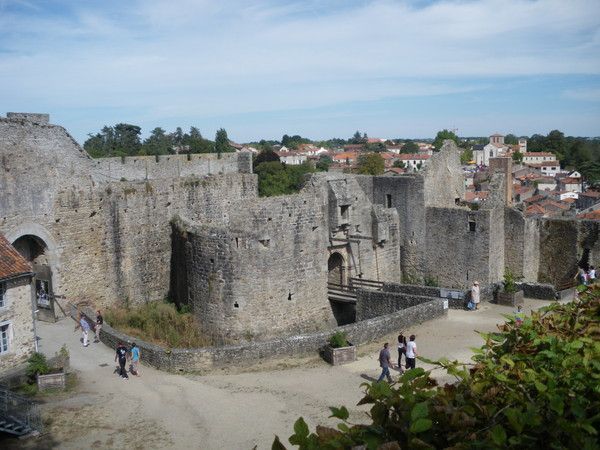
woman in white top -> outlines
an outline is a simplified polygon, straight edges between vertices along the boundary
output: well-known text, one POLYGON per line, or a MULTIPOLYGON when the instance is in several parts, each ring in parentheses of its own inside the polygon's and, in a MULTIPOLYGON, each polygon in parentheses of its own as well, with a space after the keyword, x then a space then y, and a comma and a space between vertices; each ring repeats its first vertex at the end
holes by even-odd
POLYGON ((406 349, 406 368, 408 369, 415 368, 417 352, 417 346, 415 340, 415 335, 411 335, 407 344, 406 349))

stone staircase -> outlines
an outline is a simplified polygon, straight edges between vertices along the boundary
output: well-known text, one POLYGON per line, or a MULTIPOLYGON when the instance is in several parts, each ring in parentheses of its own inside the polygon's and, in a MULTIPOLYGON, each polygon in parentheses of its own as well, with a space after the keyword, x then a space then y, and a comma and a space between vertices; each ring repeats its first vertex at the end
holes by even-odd
POLYGON ((0 385, 0 432, 16 436, 23 436, 33 434, 39 434, 42 429, 42 424, 41 417, 38 406, 30 400, 13 392, 0 385))

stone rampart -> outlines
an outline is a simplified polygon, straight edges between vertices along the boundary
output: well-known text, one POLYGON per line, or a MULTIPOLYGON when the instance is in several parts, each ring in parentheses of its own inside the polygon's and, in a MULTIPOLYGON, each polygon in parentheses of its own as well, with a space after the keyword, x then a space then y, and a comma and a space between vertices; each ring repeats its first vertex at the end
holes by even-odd
MULTIPOLYGON (((429 301, 386 315, 325 331, 310 333, 264 341, 233 345, 192 349, 167 349, 124 334, 115 330, 106 323, 101 330, 100 339, 103 343, 111 348, 115 348, 118 342, 128 343, 136 342, 141 351, 141 362, 161 370, 176 372, 204 372, 230 366, 253 366, 265 361, 316 354, 328 341, 329 337, 337 331, 346 332, 349 340, 356 345, 368 343, 399 330, 405 330, 427 320, 444 317, 447 313, 441 301, 429 301)), ((93 311, 83 309, 90 321, 95 317, 93 311)), ((78 310, 72 307, 71 312, 75 318, 78 310)))
POLYGON ((121 157, 111 158, 102 158, 94 160, 93 172, 99 178, 105 178, 109 180, 124 181, 134 181, 163 178, 174 179, 192 176, 201 177, 209 175, 214 175, 230 173, 252 173, 251 153, 223 153, 220 158, 217 154, 193 154, 121 157))

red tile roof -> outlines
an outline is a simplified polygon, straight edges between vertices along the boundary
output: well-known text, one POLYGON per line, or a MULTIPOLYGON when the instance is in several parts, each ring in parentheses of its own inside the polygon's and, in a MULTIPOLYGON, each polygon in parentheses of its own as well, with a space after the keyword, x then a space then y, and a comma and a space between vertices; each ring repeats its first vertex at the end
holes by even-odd
POLYGON ((432 156, 425 154, 399 154, 401 155, 397 155, 397 158, 401 160, 426 160, 430 158, 432 156))
POLYGON ((3 235, 0 235, 0 280, 11 278, 21 275, 31 273, 32 269, 29 263, 25 259, 10 243, 3 235))
POLYGON ((577 218, 585 219, 600 220, 600 210, 595 210, 595 211, 584 213, 579 214, 578 213, 577 218))
POLYGON ((581 196, 585 196, 595 198, 600 198, 600 192, 596 191, 588 191, 584 192, 578 194, 581 196))

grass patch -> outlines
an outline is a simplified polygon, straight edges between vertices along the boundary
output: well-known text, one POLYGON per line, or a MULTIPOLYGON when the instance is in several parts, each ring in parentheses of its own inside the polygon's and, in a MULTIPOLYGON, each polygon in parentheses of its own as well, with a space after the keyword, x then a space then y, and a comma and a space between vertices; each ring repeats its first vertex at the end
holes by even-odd
POLYGON ((113 307, 105 310, 105 319, 110 326, 121 332, 158 345, 174 348, 190 348, 210 346, 212 341, 202 334, 198 323, 193 315, 186 311, 178 311, 174 304, 163 302, 153 302, 134 307, 113 307))

